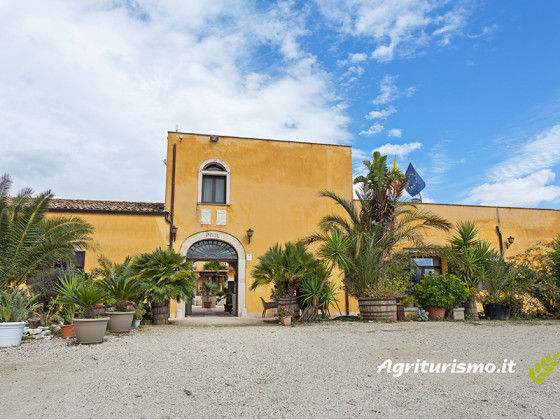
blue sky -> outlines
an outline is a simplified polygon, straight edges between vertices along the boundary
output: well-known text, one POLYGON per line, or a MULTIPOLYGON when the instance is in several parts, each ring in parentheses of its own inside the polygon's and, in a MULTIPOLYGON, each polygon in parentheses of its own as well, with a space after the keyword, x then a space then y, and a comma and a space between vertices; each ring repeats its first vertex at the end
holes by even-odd
POLYGON ((53 1, 0 2, 0 124, 1 138, 0 171, 12 174, 17 189, 28 185, 39 191, 51 188, 58 197, 140 201, 164 201, 166 132, 178 124, 180 131, 353 145, 355 175, 362 170, 361 161, 377 149, 396 159, 401 170, 411 161, 428 185, 421 195, 427 202, 560 208, 560 32, 557 28, 560 3, 552 1, 392 1, 340 0, 271 2, 267 1, 97 1, 69 2, 53 1))

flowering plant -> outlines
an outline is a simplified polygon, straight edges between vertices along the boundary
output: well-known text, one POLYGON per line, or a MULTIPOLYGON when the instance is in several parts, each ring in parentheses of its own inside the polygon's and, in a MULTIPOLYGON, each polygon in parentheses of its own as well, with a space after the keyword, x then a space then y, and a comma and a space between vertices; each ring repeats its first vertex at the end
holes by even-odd
POLYGON ((291 309, 284 306, 280 306, 276 314, 276 317, 280 318, 287 317, 292 317, 294 314, 294 310, 291 309))

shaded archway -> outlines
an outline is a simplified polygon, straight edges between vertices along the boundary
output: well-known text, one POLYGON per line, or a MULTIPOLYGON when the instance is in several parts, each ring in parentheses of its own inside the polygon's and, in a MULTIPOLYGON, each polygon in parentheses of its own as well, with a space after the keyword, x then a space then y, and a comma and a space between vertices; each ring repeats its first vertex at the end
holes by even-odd
POLYGON ((246 305, 245 286, 246 256, 245 251, 240 241, 232 235, 223 232, 215 231, 206 231, 194 234, 187 238, 182 244, 179 253, 189 259, 195 259, 199 261, 205 260, 210 261, 215 260, 228 261, 226 258, 233 258, 235 252, 237 258, 234 260, 229 260, 237 262, 237 299, 236 316, 247 316, 246 305), (208 254, 205 258, 201 253, 205 251, 216 255, 208 254), (215 257, 222 254, 222 257, 215 257))

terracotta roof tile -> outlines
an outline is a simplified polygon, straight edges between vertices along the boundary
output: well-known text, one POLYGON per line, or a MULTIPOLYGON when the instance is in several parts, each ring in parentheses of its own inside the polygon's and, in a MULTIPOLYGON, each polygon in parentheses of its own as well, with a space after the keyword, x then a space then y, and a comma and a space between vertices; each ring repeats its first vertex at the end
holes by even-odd
POLYGON ((91 200, 69 199, 51 199, 49 206, 49 210, 54 211, 86 211, 119 212, 159 213, 164 211, 164 203, 138 202, 114 201, 91 200))

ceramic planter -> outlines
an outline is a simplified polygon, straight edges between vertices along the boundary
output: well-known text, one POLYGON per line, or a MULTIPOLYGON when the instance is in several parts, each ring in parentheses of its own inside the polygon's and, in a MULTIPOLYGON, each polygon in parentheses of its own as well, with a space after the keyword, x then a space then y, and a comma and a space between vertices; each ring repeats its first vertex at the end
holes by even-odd
POLYGON ((74 319, 74 323, 76 336, 76 342, 79 344, 91 344, 102 343, 104 338, 104 337, 110 317, 106 317, 105 318, 83 319, 74 319))
POLYGON ((141 322, 141 320, 133 320, 131 324, 131 328, 138 328, 141 322))
POLYGON ((455 320, 464 320, 465 318, 465 308, 454 308, 452 311, 452 319, 455 320))
POLYGON ((446 313, 446 309, 444 308, 437 308, 429 306, 427 309, 428 309, 428 314, 431 320, 434 321, 440 320, 444 319, 446 313))
POLYGON ((21 343, 25 322, 0 322, 0 347, 4 347, 19 346, 21 343))
POLYGON ((62 325, 60 326, 62 339, 63 338, 70 338, 75 337, 75 328, 74 324, 65 324, 67 325, 62 325))
POLYGON ((131 326, 135 312, 133 311, 122 312, 116 311, 109 311, 105 314, 110 318, 107 329, 113 332, 128 332, 131 330, 131 326))

